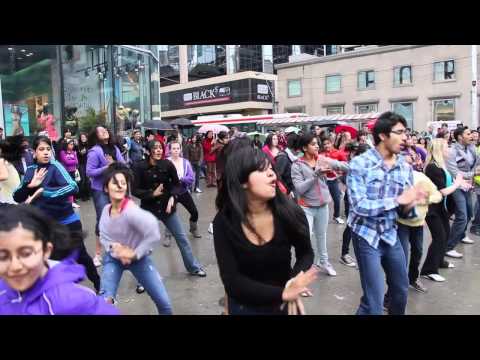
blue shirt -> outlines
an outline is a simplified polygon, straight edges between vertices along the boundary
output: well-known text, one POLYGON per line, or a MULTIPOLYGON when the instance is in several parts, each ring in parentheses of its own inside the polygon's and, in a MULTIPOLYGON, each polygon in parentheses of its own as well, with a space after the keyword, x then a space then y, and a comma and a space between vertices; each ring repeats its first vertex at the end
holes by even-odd
MULTIPOLYGON (((396 199, 403 191, 413 185, 413 174, 411 166, 406 162, 403 156, 398 156, 395 164, 389 169, 385 164, 383 158, 376 149, 372 148, 361 155, 354 158, 350 163, 350 171, 347 176, 347 185, 350 207, 348 219, 348 224, 353 232, 367 241, 371 247, 377 248, 381 240, 392 246, 397 242, 397 218, 399 214, 399 205, 396 199)), ((401 217, 412 218, 416 216, 414 208, 406 215, 401 217)))

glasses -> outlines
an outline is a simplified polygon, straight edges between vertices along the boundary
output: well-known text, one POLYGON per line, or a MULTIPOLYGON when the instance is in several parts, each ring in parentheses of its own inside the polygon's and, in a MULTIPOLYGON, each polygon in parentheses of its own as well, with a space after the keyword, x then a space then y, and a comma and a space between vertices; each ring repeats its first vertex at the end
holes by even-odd
MULTIPOLYGON (((26 249, 21 249, 17 255, 15 255, 18 261, 24 266, 30 268, 36 265, 38 261, 38 257, 37 255, 42 253, 42 248, 36 250, 32 248, 28 248, 26 249)), ((0 273, 6 272, 12 261, 12 255, 7 253, 0 252, 0 273)))
POLYGON ((403 129, 404 130, 391 130, 391 133, 393 133, 397 135, 402 135, 407 133, 407 130, 403 129))

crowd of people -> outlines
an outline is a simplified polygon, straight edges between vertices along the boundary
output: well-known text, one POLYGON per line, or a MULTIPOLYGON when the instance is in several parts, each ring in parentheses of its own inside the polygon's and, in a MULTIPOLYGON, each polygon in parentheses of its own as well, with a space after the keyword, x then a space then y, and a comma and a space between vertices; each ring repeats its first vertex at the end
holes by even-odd
POLYGON ((173 308, 167 289, 151 256, 155 244, 161 240, 159 221, 166 227, 162 245, 170 247, 170 237, 175 239, 187 273, 202 279, 208 275, 192 250, 191 241, 202 237, 198 226, 199 208, 192 193, 202 193, 202 177, 207 188, 216 188, 216 214, 207 230, 213 234, 215 254, 226 295, 221 299, 225 314, 305 314, 302 298, 316 296, 309 287, 321 273, 334 277, 337 273, 328 250, 333 245, 327 235, 329 226, 340 226, 343 230, 340 263, 350 268, 357 268, 363 293, 357 315, 405 314, 409 287, 421 293, 429 291, 421 279, 442 283, 455 266, 454 259, 463 258, 458 245, 475 243, 466 233, 471 220, 470 234, 480 235, 480 149, 479 132, 462 125, 449 132, 447 123, 435 132, 430 128, 421 133, 410 130, 403 116, 385 111, 375 123, 358 131, 352 128, 337 132, 314 125, 306 131, 295 128, 271 130, 262 143, 258 134, 252 139, 237 129, 184 136, 179 129, 167 135, 164 131, 134 130, 131 137, 116 137, 104 126, 96 126, 89 134, 81 133, 76 138, 67 128, 62 139, 52 143, 48 136, 37 136, 31 144, 21 135, 8 137, 0 142, 0 314, 118 314, 117 292, 124 270, 130 271, 137 280, 137 293, 147 292, 161 314, 173 314, 173 308), (84 229, 79 214, 82 202, 92 199, 96 215, 95 229, 84 229), (91 257, 85 245, 86 234, 91 230, 96 234, 95 254, 91 257), (432 240, 422 265, 425 225, 430 230, 432 240), (176 210, 181 203, 189 215, 188 232, 176 210), (95 291, 79 285, 86 276, 95 291))

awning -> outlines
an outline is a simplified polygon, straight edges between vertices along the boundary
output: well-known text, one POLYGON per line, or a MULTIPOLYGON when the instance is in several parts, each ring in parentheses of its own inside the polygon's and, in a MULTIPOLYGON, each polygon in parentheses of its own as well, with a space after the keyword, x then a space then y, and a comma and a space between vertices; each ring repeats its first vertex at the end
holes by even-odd
POLYGON ((257 125, 278 125, 289 124, 308 123, 313 124, 320 123, 324 123, 332 121, 351 122, 355 122, 366 121, 378 118, 381 114, 380 112, 372 112, 374 113, 356 114, 340 114, 324 116, 311 116, 295 118, 283 118, 275 119, 261 120, 257 121, 257 125))

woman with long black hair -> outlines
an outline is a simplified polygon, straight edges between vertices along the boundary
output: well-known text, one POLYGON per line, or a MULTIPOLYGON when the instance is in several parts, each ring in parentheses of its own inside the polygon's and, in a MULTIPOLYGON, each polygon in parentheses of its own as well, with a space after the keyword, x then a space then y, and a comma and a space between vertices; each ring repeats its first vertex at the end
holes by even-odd
POLYGON ((176 241, 182 256, 184 264, 189 274, 201 277, 205 277, 206 273, 199 262, 194 256, 184 228, 178 215, 175 208, 175 196, 174 189, 179 187, 181 184, 174 164, 168 160, 162 160, 163 148, 159 141, 153 140, 148 143, 149 158, 136 164, 134 168, 134 178, 133 195, 141 200, 141 208, 151 212, 161 221, 173 235, 176 241))
POLYGON ((99 230, 98 226, 100 217, 103 209, 109 202, 108 196, 103 189, 103 174, 110 164, 116 161, 123 163, 125 162, 118 147, 114 144, 114 140, 110 133, 110 131, 102 126, 96 126, 89 135, 89 143, 90 149, 87 154, 86 175, 90 178, 93 201, 95 206, 96 218, 95 233, 97 238, 96 241, 96 253, 94 261, 96 267, 101 266, 101 246, 99 238, 99 230))
MULTIPOLYGON (((49 138, 44 136, 39 136, 34 141, 33 145, 35 160, 34 165, 28 167, 20 187, 15 191, 13 196, 15 201, 19 203, 26 202, 43 210, 46 215, 57 221, 62 225, 66 225, 69 230, 71 238, 78 242, 78 263, 85 266, 87 273, 88 279, 94 284, 95 290, 99 291, 100 283, 100 278, 91 258, 86 249, 83 240, 83 233, 82 226, 79 215, 73 209, 69 197, 78 192, 78 186, 61 164, 53 158, 52 149, 52 144, 49 138)), ((69 255, 58 248, 54 248, 52 259, 59 260, 64 258, 69 255)))
POLYGON ((79 165, 80 181, 78 185, 79 187, 79 192, 78 197, 83 201, 88 201, 90 198, 90 181, 86 174, 87 155, 89 148, 88 142, 88 138, 86 133, 80 133, 78 144, 78 157, 79 165))
POLYGON ((221 277, 228 297, 228 310, 231 315, 250 314, 280 314, 304 312, 299 294, 310 291, 307 287, 316 277, 317 270, 312 268, 313 252, 309 238, 308 222, 302 210, 277 189, 277 177, 268 158, 262 151, 247 146, 231 154, 227 161, 223 181, 217 200, 218 212, 213 222, 214 232, 214 244, 221 277), (296 262, 292 270, 291 261, 291 247, 295 248, 296 262), (284 307, 281 303, 289 303, 288 307, 284 307))

